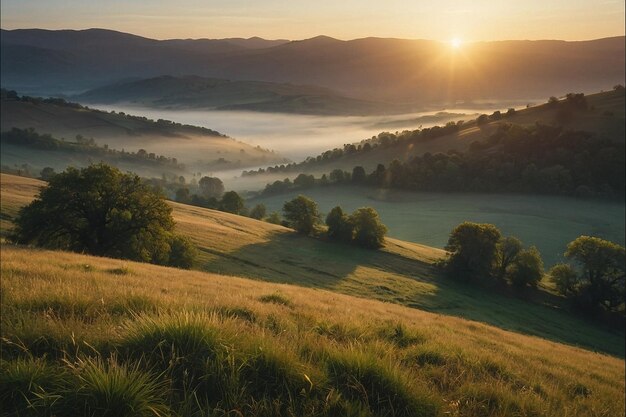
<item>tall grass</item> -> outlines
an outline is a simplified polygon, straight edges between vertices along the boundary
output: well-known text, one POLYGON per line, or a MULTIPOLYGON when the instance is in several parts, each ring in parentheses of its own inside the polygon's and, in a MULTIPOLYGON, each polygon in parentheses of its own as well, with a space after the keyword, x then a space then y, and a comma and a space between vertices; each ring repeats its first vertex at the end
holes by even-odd
POLYGON ((388 303, 360 299, 329 292, 132 263, 128 263, 130 274, 120 275, 108 272, 121 266, 121 261, 72 254, 3 247, 0 394, 4 414, 24 416, 129 415, 152 416, 341 417, 460 416, 578 416, 603 417, 624 416, 624 362, 620 359, 506 331, 465 320, 428 313, 388 303), (269 301, 264 297, 278 295, 289 303, 269 301), (89 273, 79 265, 90 265, 89 273))

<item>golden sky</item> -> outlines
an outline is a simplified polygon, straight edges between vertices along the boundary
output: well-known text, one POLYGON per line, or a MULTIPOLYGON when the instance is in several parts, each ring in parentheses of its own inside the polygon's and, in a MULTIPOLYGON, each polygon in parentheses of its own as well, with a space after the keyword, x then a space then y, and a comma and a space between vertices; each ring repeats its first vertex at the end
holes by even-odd
POLYGON ((82 29, 94 27, 113 29, 159 39, 174 38, 214 38, 259 36, 266 38, 304 39, 322 34, 342 39, 352 39, 370 36, 441 40, 446 41, 455 38, 467 41, 518 39, 549 39, 582 40, 624 35, 625 0, 483 0, 461 1, 441 0, 437 1, 407 0, 317 0, 313 1, 283 0, 183 0, 173 1, 151 0, 1 0, 1 25, 3 29, 25 28, 70 29, 82 29))

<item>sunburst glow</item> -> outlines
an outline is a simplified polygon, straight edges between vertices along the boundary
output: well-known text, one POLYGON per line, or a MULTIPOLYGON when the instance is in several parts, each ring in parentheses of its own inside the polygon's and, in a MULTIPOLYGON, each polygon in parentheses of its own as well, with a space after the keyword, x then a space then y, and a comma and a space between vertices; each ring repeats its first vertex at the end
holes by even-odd
POLYGON ((453 48, 456 49, 460 48, 462 44, 462 40, 459 38, 454 38, 450 40, 450 43, 453 48))

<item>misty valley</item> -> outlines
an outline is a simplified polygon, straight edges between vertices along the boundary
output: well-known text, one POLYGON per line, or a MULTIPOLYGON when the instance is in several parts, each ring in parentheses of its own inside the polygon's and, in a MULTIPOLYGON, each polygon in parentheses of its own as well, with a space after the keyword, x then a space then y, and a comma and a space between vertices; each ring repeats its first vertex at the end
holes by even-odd
MULTIPOLYGON (((224 37, 218 39, 146 37, 109 29, 24 29, 3 18, 1 53, 0 168, 1 329, 0 334, 0 416, 108 416, 393 417, 624 416, 626 169, 626 126, 625 51, 623 34, 586 40, 464 40, 456 36, 448 41, 373 36, 346 40, 321 35, 300 40, 224 37)), ((122 16, 150 27, 139 2, 118 7, 122 16)), ((217 1, 210 11, 196 4, 193 13, 225 10, 233 23, 245 12, 217 1)), ((160 15, 165 2, 154 10, 154 17, 165 23, 182 8, 160 15)), ((362 6, 381 18, 388 10, 379 6, 362 6)), ((23 6, 8 0, 15 20, 23 6)), ((29 5, 33 12, 49 6, 29 5)))

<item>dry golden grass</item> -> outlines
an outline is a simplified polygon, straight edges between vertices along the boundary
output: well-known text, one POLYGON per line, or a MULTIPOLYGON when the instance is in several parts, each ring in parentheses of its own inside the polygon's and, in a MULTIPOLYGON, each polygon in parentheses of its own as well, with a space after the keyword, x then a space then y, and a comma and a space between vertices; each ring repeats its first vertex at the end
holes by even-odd
POLYGON ((101 355, 122 345, 129 325, 141 316, 157 319, 183 313, 206 314, 207 323, 218 328, 237 350, 250 345, 263 346, 294 361, 298 368, 305 369, 314 386, 326 386, 323 362, 329 357, 369 355, 379 363, 396 370, 409 385, 438 404, 438 415, 475 416, 624 416, 624 360, 457 318, 434 314, 393 304, 353 297, 325 290, 256 281, 233 277, 67 253, 30 249, 4 245, 2 249, 2 331, 5 359, 23 355, 12 343, 21 344, 36 357, 47 353, 51 359, 65 353, 66 361, 77 353, 93 356, 94 348, 101 355))
MULTIPOLYGON (((444 256, 443 250, 389 238, 386 247, 379 251, 371 251, 348 245, 325 242, 318 239, 301 236, 286 228, 240 216, 171 202, 178 231, 191 238, 200 250, 196 269, 209 272, 279 283, 288 283, 313 288, 319 288, 365 298, 399 304, 433 312, 461 317, 493 325, 505 329, 580 346, 624 357, 624 333, 606 331, 594 324, 574 317, 555 308, 499 295, 468 286, 460 285, 440 277, 432 262, 444 256)), ((2 185, 3 217, 6 206, 8 213, 17 213, 17 208, 26 202, 28 191, 34 193, 44 182, 3 174, 0 178, 2 185)), ((548 302, 558 304, 559 300, 546 294, 548 302)))

